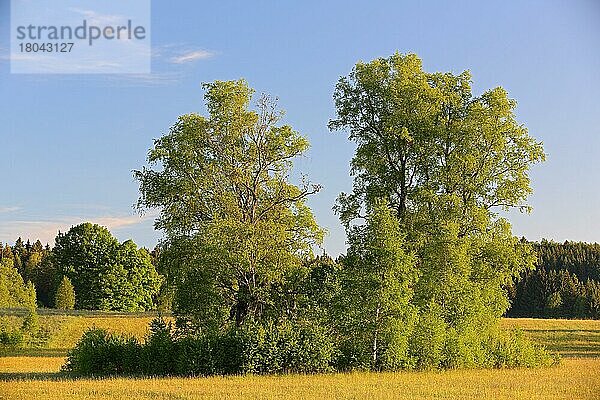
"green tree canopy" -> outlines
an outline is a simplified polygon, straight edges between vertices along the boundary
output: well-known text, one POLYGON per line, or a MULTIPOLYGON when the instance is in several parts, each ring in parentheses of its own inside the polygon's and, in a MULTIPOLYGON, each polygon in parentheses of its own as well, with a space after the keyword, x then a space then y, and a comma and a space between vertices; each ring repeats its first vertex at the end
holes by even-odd
POLYGON ((543 146, 529 135, 526 128, 516 121, 514 114, 516 102, 508 98, 507 92, 500 87, 489 90, 476 98, 471 92, 471 74, 466 71, 458 75, 450 73, 428 73, 422 70, 421 60, 415 55, 396 54, 388 58, 377 59, 369 63, 358 63, 349 75, 339 80, 334 96, 338 117, 329 123, 331 129, 347 129, 351 139, 358 144, 352 163, 352 174, 355 178, 353 193, 341 195, 337 208, 345 222, 360 215, 360 208, 380 197, 388 198, 405 228, 419 232, 436 229, 429 223, 438 219, 459 221, 461 235, 483 230, 489 222, 488 215, 499 208, 526 207, 524 201, 531 192, 528 172, 531 165, 544 159, 543 146))
POLYGON ((161 278, 157 273, 146 250, 137 248, 133 242, 127 241, 122 244, 105 228, 95 224, 85 223, 73 227, 66 233, 59 233, 53 250, 54 258, 58 272, 70 279, 77 294, 76 301, 76 309, 95 309, 128 311, 145 310, 152 308, 152 299, 157 293, 160 286, 161 278))
POLYGON ((36 307, 36 296, 34 287, 32 283, 25 284, 22 278, 10 259, 6 258, 0 260, 0 308, 17 308, 24 307, 32 309, 36 307))
POLYGON ((436 366, 442 364, 467 363, 476 359, 482 339, 508 307, 508 301, 502 287, 523 270, 533 267, 534 258, 531 247, 513 237, 509 223, 498 215, 498 210, 516 207, 527 211, 526 197, 531 193, 529 168, 544 159, 543 148, 514 117, 515 103, 502 88, 491 89, 478 96, 472 94, 470 73, 430 73, 423 71, 421 61, 417 56, 397 54, 357 65, 349 75, 339 79, 334 96, 338 116, 328 124, 334 130, 348 130, 350 138, 358 145, 350 169, 354 179, 353 193, 340 195, 336 208, 348 229, 357 218, 366 217, 379 198, 385 199, 394 211, 402 230, 406 235, 405 247, 417 257, 415 265, 421 275, 414 287, 413 303, 421 313, 418 330, 432 329, 422 337, 445 337, 446 342, 456 342, 460 357, 445 357, 440 349, 431 348, 430 354, 420 353, 418 365, 436 366))
POLYGON ((157 208, 161 211, 155 226, 167 233, 160 259, 166 274, 178 289, 175 299, 175 308, 178 313, 190 317, 200 326, 221 326, 230 320, 239 325, 247 318, 261 318, 274 312, 273 293, 293 270, 302 267, 302 260, 311 254, 312 246, 321 242, 322 233, 304 200, 321 188, 304 180, 300 186, 290 183, 289 175, 293 159, 303 154, 309 146, 308 141, 288 125, 278 125, 283 113, 278 110, 274 100, 266 96, 259 98, 255 110, 249 108, 253 92, 244 81, 218 81, 204 85, 208 117, 192 114, 182 115, 168 133, 156 141, 148 156, 149 166, 133 173, 140 184, 139 209, 157 208))

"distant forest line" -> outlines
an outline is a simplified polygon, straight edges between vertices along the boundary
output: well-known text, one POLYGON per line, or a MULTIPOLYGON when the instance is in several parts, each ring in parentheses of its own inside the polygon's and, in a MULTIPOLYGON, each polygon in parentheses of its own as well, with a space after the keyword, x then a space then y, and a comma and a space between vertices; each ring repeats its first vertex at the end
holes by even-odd
POLYGON ((508 317, 561 318, 600 318, 600 244, 596 243, 574 242, 567 241, 560 243, 544 240, 538 243, 532 243, 537 255, 536 270, 525 271, 513 285, 507 288, 511 305, 507 313, 508 317))
MULTIPOLYGON (((520 278, 506 288, 511 306, 505 315, 509 317, 600 319, 600 244, 594 243, 567 241, 560 243, 543 239, 541 242, 531 242, 537 254, 536 268, 522 273, 520 278)), ((9 261, 25 284, 31 282, 36 289, 38 306, 46 308, 55 308, 54 299, 61 277, 57 274, 61 269, 53 258, 53 249, 48 245, 44 245, 38 240, 32 243, 18 238, 13 245, 0 243, 0 263, 9 261)), ((159 291, 155 291, 153 306, 147 305, 147 309, 156 309, 169 304, 168 299, 161 298, 159 291)), ((147 252, 154 267, 160 273, 157 257, 159 250, 155 249, 147 252)), ((10 278, 4 274, 0 279, 6 280, 10 278)))

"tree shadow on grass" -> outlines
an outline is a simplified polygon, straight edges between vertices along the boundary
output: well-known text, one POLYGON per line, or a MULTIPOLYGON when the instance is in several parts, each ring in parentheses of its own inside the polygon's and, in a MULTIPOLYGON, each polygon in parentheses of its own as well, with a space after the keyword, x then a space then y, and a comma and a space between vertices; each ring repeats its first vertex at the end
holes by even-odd
POLYGON ((582 344, 569 344, 565 345, 557 344, 548 344, 544 347, 552 351, 556 351, 564 357, 571 358, 600 358, 600 347, 596 345, 590 344, 580 343, 582 344))
POLYGON ((77 377, 71 376, 63 373, 57 372, 24 372, 20 373, 6 372, 0 372, 0 382, 15 381, 54 381, 79 379, 77 377))
MULTIPOLYGON (((21 381, 66 381, 89 380, 101 380, 118 378, 129 379, 154 379, 160 376, 153 376, 137 374, 119 374, 97 375, 79 375, 72 373, 59 371, 61 372, 0 372, 0 382, 21 381)), ((162 376, 162 378, 170 378, 173 376, 162 376)))
POLYGON ((580 329, 574 328, 572 329, 565 328, 561 329, 521 329, 526 332, 538 334, 543 333, 554 333, 569 334, 588 333, 596 335, 600 335, 600 329, 580 329))
POLYGON ((82 375, 78 375, 66 372, 0 372, 0 382, 21 381, 65 381, 88 380, 100 380, 114 378, 122 378, 135 377, 137 376, 119 375, 94 376, 82 375))
POLYGON ((0 350, 0 357, 66 357, 69 349, 53 348, 36 348, 16 349, 4 348, 0 350))

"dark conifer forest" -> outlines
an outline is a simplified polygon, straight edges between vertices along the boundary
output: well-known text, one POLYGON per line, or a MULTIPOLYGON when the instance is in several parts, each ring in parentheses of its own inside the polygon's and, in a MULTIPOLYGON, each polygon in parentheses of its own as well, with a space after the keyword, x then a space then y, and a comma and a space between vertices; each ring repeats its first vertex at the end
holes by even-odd
POLYGON ((512 317, 561 318, 600 318, 600 243, 570 242, 558 243, 550 241, 543 240, 533 244, 538 258, 535 269, 524 272, 508 290, 511 306, 506 315, 512 317))

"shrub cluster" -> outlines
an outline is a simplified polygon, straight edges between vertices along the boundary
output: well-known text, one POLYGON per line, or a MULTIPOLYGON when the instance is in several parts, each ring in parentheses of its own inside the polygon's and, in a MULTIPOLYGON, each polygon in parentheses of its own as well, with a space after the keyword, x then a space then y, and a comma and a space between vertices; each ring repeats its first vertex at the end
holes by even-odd
MULTIPOLYGON (((143 344, 133 337, 110 333, 102 329, 92 328, 85 333, 74 349, 70 351, 63 371, 89 376, 124 375, 169 376, 199 376, 245 374, 311 373, 368 369, 368 355, 361 353, 359 344, 348 341, 335 345, 330 334, 314 324, 284 321, 278 324, 261 325, 256 323, 223 332, 180 336, 160 317, 151 322, 151 333, 143 344)), ((381 367, 388 370, 472 367, 527 367, 548 366, 558 361, 547 352, 530 342, 518 331, 508 331, 494 337, 478 338, 478 346, 467 344, 445 331, 438 324, 428 325, 421 324, 418 330, 414 330, 409 342, 398 348, 389 348, 388 365, 381 367)))
POLYGON ((285 322, 264 326, 257 324, 250 324, 240 329, 231 329, 221 333, 213 333, 177 336, 170 325, 161 318, 156 318, 151 325, 151 333, 145 342, 141 343, 132 337, 110 333, 105 330, 94 328, 87 331, 70 353, 62 370, 82 375, 106 375, 139 374, 158 376, 172 375, 191 376, 201 376, 251 373, 261 374, 326 372, 332 370, 332 361, 334 357, 334 347, 326 332, 313 325, 285 322))
POLYGON ((524 336, 521 330, 512 330, 502 333, 496 340, 489 343, 488 352, 489 350, 491 355, 490 360, 494 363, 490 366, 497 368, 532 367, 555 365, 559 363, 560 359, 558 355, 552 354, 540 346, 533 343, 524 336))
POLYGON ((560 362, 559 358, 543 348, 533 343, 518 330, 506 331, 491 330, 486 332, 482 331, 465 332, 447 326, 437 319, 419 320, 416 325, 412 326, 407 336, 399 336, 389 341, 381 357, 381 363, 373 367, 372 356, 363 340, 352 338, 348 338, 340 343, 339 348, 333 353, 338 356, 332 361, 335 371, 370 370, 384 371, 450 369, 463 368, 505 368, 522 367, 529 368, 550 366, 560 362))
POLYGON ((141 357, 141 347, 137 340, 133 337, 112 334, 102 329, 93 328, 85 332, 75 348, 68 355, 67 363, 63 366, 63 370, 70 371, 83 375, 108 375, 131 374, 139 373, 141 357))

